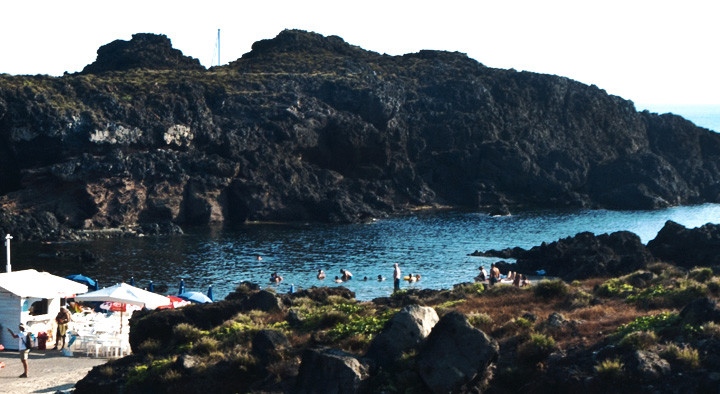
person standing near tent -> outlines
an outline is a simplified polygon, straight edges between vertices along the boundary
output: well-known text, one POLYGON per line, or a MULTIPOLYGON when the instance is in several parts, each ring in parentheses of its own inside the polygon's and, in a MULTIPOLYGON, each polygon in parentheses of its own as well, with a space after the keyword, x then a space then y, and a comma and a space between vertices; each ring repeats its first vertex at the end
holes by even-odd
POLYGON ((71 319, 71 316, 69 312, 65 307, 62 307, 55 318, 56 324, 57 322, 56 341, 53 350, 58 350, 58 345, 62 340, 62 345, 60 349, 64 349, 67 340, 65 340, 68 328, 68 324, 71 319))
POLYGON ((24 372, 18 377, 23 378, 28 378, 28 361, 30 348, 28 345, 28 339, 32 340, 29 333, 25 332, 25 327, 21 322, 19 325, 19 331, 17 335, 9 328, 6 328, 13 338, 18 339, 18 346, 21 362, 23 366, 24 372))

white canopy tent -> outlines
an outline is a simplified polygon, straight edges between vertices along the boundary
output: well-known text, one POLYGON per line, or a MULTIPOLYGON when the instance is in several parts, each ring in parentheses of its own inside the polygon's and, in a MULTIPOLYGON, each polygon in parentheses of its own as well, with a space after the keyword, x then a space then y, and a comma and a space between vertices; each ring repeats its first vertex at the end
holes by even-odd
MULTIPOLYGON (((76 301, 85 301, 118 302, 124 304, 143 306, 148 309, 156 309, 157 307, 171 304, 171 300, 168 297, 160 295, 124 283, 120 283, 113 286, 105 288, 75 297, 76 301)), ((122 310, 121 308, 120 329, 120 333, 122 333, 122 310)))
POLYGON ((0 324, 3 328, 0 332, 0 343, 9 349, 17 349, 18 345, 16 340, 11 337, 6 328, 17 332, 19 323, 24 323, 29 331, 36 335, 43 333, 47 334, 49 343, 54 342, 54 319, 60 309, 61 299, 71 297, 88 291, 87 286, 67 279, 44 272, 29 269, 14 272, 0 273, 0 324))
POLYGON ((134 305, 143 306, 149 309, 155 309, 160 306, 170 305, 171 301, 168 297, 156 294, 124 283, 116 284, 116 285, 74 297, 78 301, 108 301, 134 305))

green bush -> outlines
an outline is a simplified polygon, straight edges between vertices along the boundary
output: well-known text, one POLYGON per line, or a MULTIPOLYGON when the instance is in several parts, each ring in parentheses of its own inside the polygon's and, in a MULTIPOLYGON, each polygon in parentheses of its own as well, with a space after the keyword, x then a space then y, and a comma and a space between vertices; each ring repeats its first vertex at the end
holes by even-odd
POLYGON ((711 268, 703 267, 695 267, 690 271, 688 276, 692 279, 699 282, 704 283, 711 279, 713 276, 713 272, 711 268))
POLYGON ((628 284, 623 282, 622 278, 614 278, 606 281, 599 286, 595 291, 598 296, 605 297, 627 297, 627 296, 635 293, 636 289, 632 286, 628 284))
POLYGON ((337 340, 356 335, 364 335, 369 338, 381 331, 387 322, 396 311, 389 310, 376 316, 359 316, 355 315, 350 318, 348 322, 339 324, 327 332, 331 339, 337 340))
POLYGON ((488 314, 484 313, 476 313, 468 315, 468 322, 473 326, 482 330, 489 330, 492 326, 494 322, 492 318, 488 314))
POLYGON ((615 381, 624 377, 624 364, 617 358, 612 359, 607 359, 600 362, 596 364, 594 368, 597 375, 601 378, 607 381, 615 381))
POLYGON ((646 350, 656 344, 658 340, 656 332, 651 331, 633 331, 624 336, 620 341, 619 344, 622 347, 634 350, 646 350))
POLYGON ((569 305, 570 309, 574 309, 583 308, 589 306, 593 299, 593 295, 582 290, 578 288, 578 290, 570 294, 569 305))
POLYGON ((482 294, 485 290, 484 284, 480 283, 470 283, 458 285, 453 287, 452 293, 463 296, 478 295, 482 294))
POLYGON ((619 327, 616 332, 616 334, 623 337, 631 332, 638 331, 653 331, 661 335, 666 330, 677 327, 680 317, 677 313, 664 312, 656 315, 644 316, 639 317, 628 323, 619 327))
POLYGON ((569 287, 565 282, 560 279, 548 280, 545 279, 540 281, 537 285, 533 286, 533 291, 536 296, 546 299, 563 297, 567 295, 569 291, 569 287))
POLYGON ((692 369, 697 369, 700 365, 700 359, 698 350, 686 345, 681 348, 677 345, 671 342, 660 355, 663 357, 675 361, 687 368, 692 369))
POLYGON ((530 339, 522 344, 518 348, 518 356, 520 361, 527 364, 535 364, 543 360, 555 350, 555 342, 553 337, 542 334, 534 333, 530 335, 530 339))
POLYGON ((204 335, 208 335, 208 332, 204 332, 188 323, 181 323, 173 328, 173 337, 178 344, 194 342, 204 335))

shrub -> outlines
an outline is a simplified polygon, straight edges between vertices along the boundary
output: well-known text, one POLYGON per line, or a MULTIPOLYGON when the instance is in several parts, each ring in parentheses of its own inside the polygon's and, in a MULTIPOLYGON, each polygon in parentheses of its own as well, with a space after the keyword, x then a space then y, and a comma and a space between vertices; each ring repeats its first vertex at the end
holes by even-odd
POLYGON ((699 282, 704 283, 711 279, 713 276, 713 272, 711 268, 705 267, 694 267, 689 273, 688 277, 694 280, 699 282))
POLYGON ((160 352, 162 347, 161 343, 158 339, 150 338, 140 343, 138 347, 138 352, 146 354, 152 354, 160 352))
POLYGON ((686 345, 681 348, 672 342, 665 349, 661 354, 661 356, 675 361, 687 368, 694 369, 698 368, 700 365, 700 359, 698 350, 686 345))
POLYGON ((625 297, 636 292, 636 289, 632 286, 628 284, 623 282, 621 278, 613 278, 601 284, 595 291, 598 296, 605 297, 625 297))
POLYGON ((555 342, 552 337, 547 335, 534 333, 530 335, 530 339, 522 344, 518 348, 518 356, 520 361, 529 364, 535 364, 545 359, 555 348, 555 342))
POLYGON ((602 361, 595 365, 594 369, 598 376, 599 377, 606 380, 617 380, 622 378, 624 374, 623 370, 624 366, 622 362, 617 358, 612 359, 607 359, 602 361))
POLYGON ((537 285, 533 287, 533 291, 536 296, 546 299, 563 297, 567 295, 569 291, 569 289, 566 283, 560 279, 548 280, 545 279, 540 281, 537 285))
POLYGON ((336 340, 349 337, 355 335, 367 335, 369 340, 375 334, 380 332, 390 318, 396 311, 389 310, 377 316, 352 316, 348 322, 339 324, 328 332, 328 334, 332 339, 336 340))
POLYGON ((209 354, 212 352, 216 351, 219 347, 220 342, 217 339, 206 336, 204 336, 195 343, 193 347, 194 352, 201 354, 209 354))
POLYGON ((213 338, 221 342, 227 346, 233 346, 237 344, 247 344, 260 329, 260 327, 251 322, 250 323, 235 321, 226 321, 226 322, 212 330, 211 335, 212 333, 213 338))
POLYGON ((173 328, 173 336, 177 343, 188 343, 197 341, 201 336, 209 334, 187 323, 181 323, 173 328))
POLYGON ((457 295, 464 296, 474 295, 478 295, 482 294, 485 290, 484 284, 480 283, 467 283, 454 286, 452 292, 457 295))
POLYGON ((468 315, 468 321, 471 325, 484 331, 489 330, 492 326, 494 322, 492 318, 488 314, 484 313, 476 313, 468 315))
POLYGON ((708 322, 700 327, 700 332, 704 337, 711 338, 720 339, 720 324, 717 324, 713 322, 708 322))
POLYGON ((632 321, 618 328, 616 334, 619 335, 624 336, 629 333, 635 331, 653 331, 660 334, 671 328, 675 328, 681 317, 676 313, 665 312, 656 315, 644 316, 638 317, 632 321))
POLYGON ((486 296, 491 297, 499 297, 508 296, 519 293, 519 292, 523 291, 522 289, 512 285, 508 284, 496 284, 492 286, 489 286, 484 292, 486 296))
POLYGON ((627 334, 620 340, 619 345, 623 347, 635 350, 645 350, 656 344, 658 339, 656 333, 652 331, 635 331, 627 334))
POLYGON ((719 278, 713 278, 713 279, 709 281, 706 285, 708 290, 713 294, 716 295, 720 294, 720 280, 717 279, 719 278))
POLYGON ((593 295, 587 292, 580 289, 572 293, 570 297, 570 303, 569 308, 574 309, 583 308, 589 306, 593 298, 593 295))

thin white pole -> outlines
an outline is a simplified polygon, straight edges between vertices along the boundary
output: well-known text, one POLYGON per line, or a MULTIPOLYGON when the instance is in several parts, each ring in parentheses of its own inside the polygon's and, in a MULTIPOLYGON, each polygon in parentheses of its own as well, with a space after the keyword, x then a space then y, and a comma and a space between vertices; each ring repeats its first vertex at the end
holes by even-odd
POLYGON ((222 65, 221 64, 220 47, 220 29, 218 29, 217 47, 218 53, 218 66, 222 65))
POLYGON ((14 238, 9 234, 7 234, 5 238, 6 240, 6 272, 10 273, 11 271, 11 251, 10 240, 14 238))

